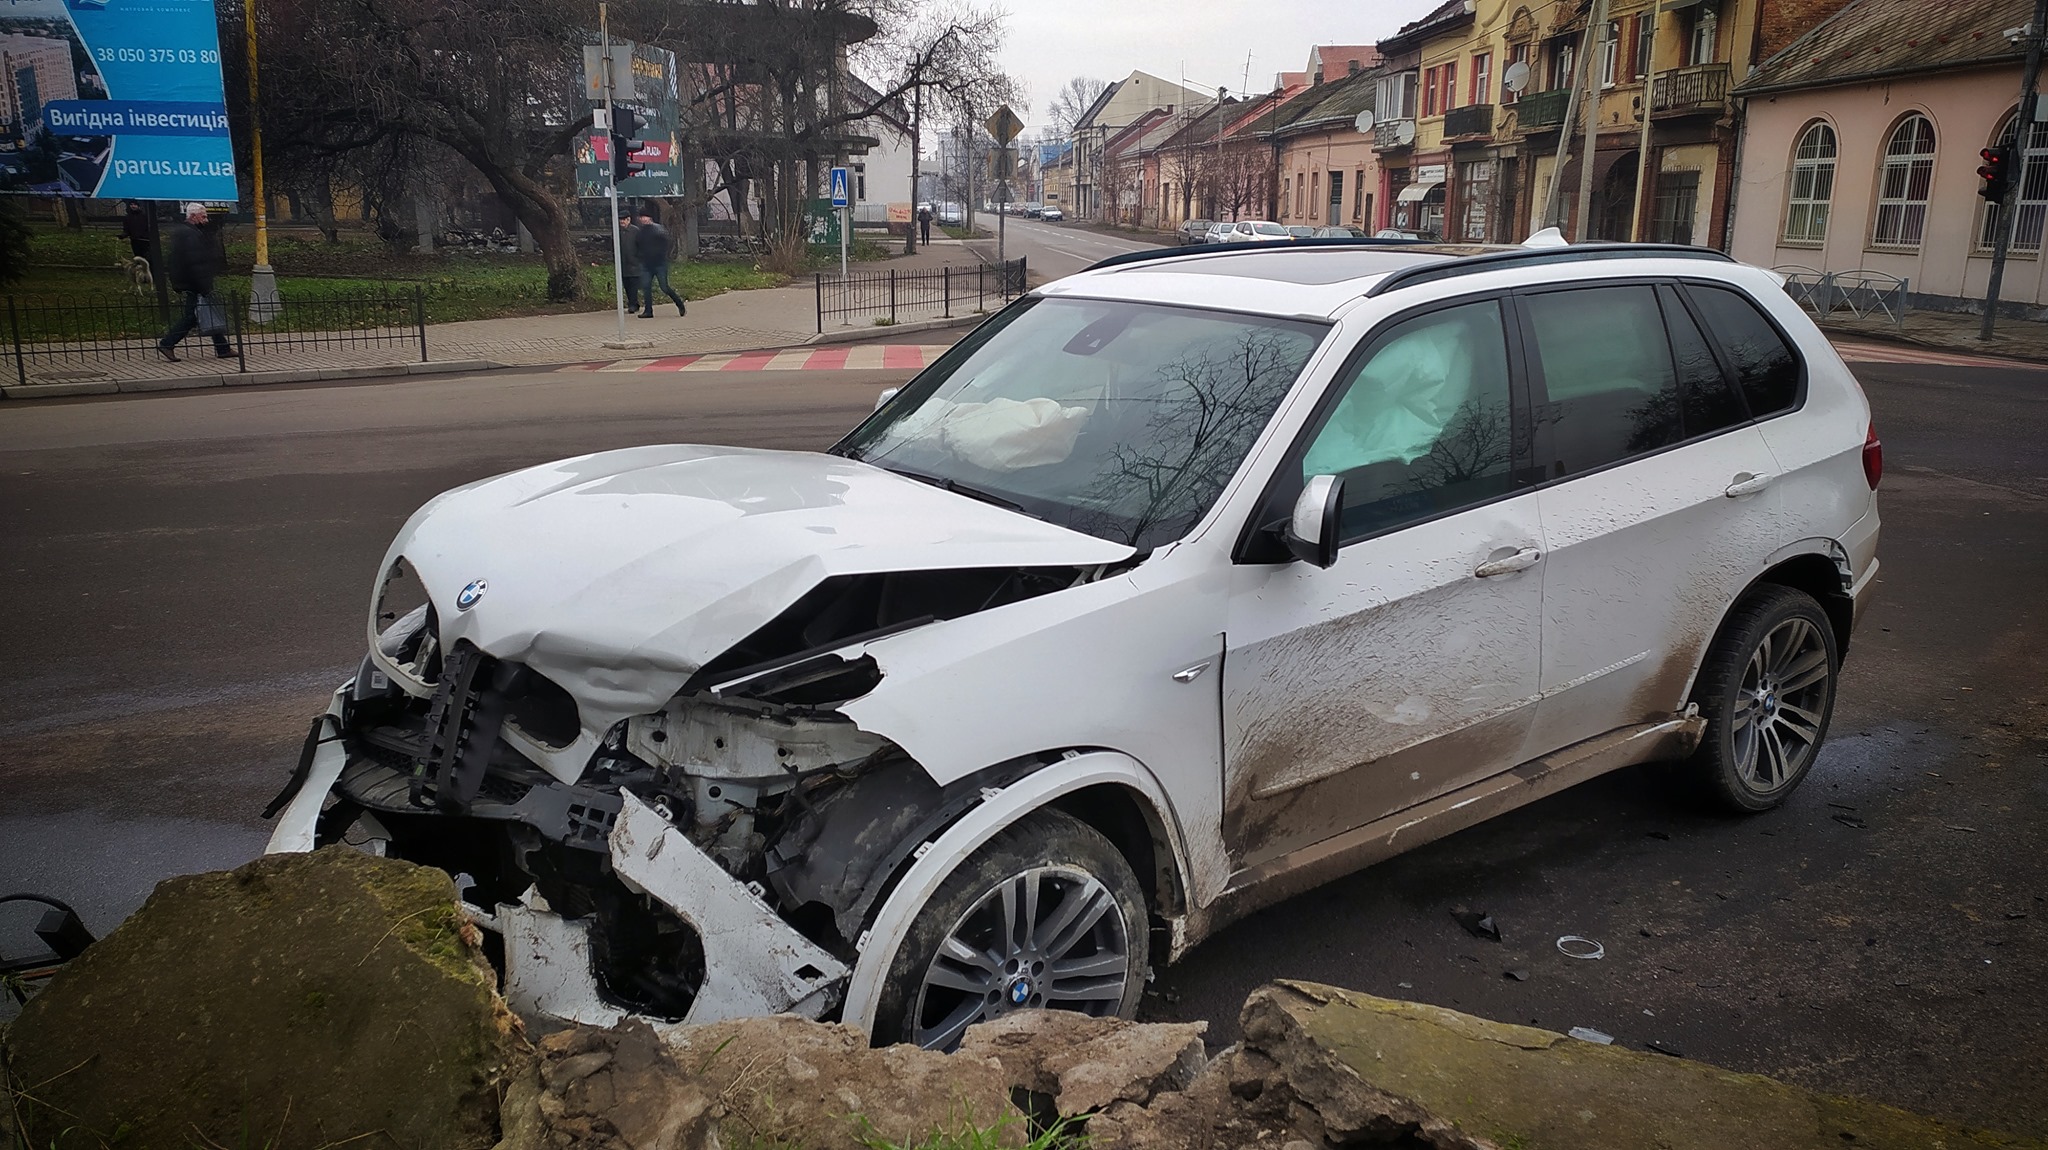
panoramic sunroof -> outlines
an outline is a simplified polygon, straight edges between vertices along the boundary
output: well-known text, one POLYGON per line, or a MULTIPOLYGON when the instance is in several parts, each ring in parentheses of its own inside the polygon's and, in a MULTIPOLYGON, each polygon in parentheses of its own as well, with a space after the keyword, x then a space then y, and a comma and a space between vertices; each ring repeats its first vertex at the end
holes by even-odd
POLYGON ((1133 263, 1113 270, 1119 272, 1166 272, 1222 275, 1320 285, 1384 274, 1422 264, 1440 262, 1451 257, 1445 252, 1410 248, 1292 247, 1278 244, 1257 250, 1194 255, 1166 260, 1133 263))

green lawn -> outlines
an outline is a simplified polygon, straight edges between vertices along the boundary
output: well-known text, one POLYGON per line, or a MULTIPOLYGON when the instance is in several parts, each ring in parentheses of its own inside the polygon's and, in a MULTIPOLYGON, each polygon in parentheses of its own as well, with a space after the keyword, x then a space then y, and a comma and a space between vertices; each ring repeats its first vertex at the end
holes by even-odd
MULTIPOLYGON (((569 305, 546 300, 546 271, 538 256, 451 251, 430 256, 395 254, 374 238, 344 233, 340 243, 328 244, 314 232, 273 235, 269 255, 288 309, 284 327, 291 327, 290 303, 393 296, 402 303, 402 324, 411 324, 411 301, 418 290, 428 323, 611 308, 615 299, 610 258, 595 263, 585 257, 583 299, 569 305)), ((124 268, 129 246, 109 227, 73 231, 45 225, 35 228, 29 275, 3 292, 15 302, 15 321, 25 339, 61 338, 89 323, 92 330, 121 335, 155 334, 160 327, 151 300, 136 299, 124 268), (91 308, 92 318, 53 308, 75 303, 91 308)), ((670 282, 685 299, 700 299, 730 291, 780 286, 786 279, 757 268, 752 257, 696 259, 671 265, 670 282)), ((246 297, 254 254, 251 241, 231 239, 228 245, 229 273, 220 280, 220 290, 246 297)), ((310 309, 309 327, 333 324, 338 311, 331 306, 310 309)))

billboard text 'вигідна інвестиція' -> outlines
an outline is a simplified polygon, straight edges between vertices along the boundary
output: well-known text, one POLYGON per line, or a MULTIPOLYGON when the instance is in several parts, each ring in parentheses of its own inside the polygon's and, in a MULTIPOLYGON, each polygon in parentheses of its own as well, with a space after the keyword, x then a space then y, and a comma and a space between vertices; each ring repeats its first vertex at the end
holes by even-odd
POLYGON ((233 150, 226 114, 214 0, 0 0, 0 192, 116 198, 232 202, 237 198, 233 150))

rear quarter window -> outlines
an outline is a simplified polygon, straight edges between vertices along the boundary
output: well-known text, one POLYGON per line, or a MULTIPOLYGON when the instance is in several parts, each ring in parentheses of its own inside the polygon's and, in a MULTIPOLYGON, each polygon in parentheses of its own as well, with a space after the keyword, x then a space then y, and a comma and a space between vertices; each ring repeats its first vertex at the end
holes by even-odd
POLYGON ((1685 286, 1709 327, 1713 338, 1728 359, 1753 417, 1763 418, 1793 409, 1799 404, 1803 365, 1796 351, 1753 301, 1733 289, 1692 282, 1685 286))

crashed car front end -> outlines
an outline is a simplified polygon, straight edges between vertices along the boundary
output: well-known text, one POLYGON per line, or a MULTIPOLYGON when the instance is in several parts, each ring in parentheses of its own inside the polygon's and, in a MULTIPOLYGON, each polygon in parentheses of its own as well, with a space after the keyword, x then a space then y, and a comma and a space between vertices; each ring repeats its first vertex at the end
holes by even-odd
POLYGON ((270 813, 279 816, 272 852, 341 843, 441 868, 456 876, 474 916, 503 940, 508 995, 517 1007, 564 1019, 600 1022, 625 1014, 688 1021, 787 1011, 822 1017, 838 1006, 865 914, 920 828, 961 810, 977 788, 942 788, 891 740, 857 727, 838 707, 873 691, 882 675, 862 643, 1091 582, 1132 552, 827 456, 681 448, 615 453, 600 472, 586 459, 534 470, 569 473, 572 486, 523 472, 452 493, 414 517, 391 548, 371 601, 369 653, 310 730, 297 771, 270 813), (508 549, 468 533, 481 516, 503 526, 554 498, 628 492, 635 498, 558 508, 542 517, 612 538, 544 571, 503 558, 498 576, 469 578, 439 555, 479 564, 508 549), (838 531, 878 486, 909 523, 819 558, 816 526, 838 531), (672 536, 657 541, 587 521, 646 513, 650 502, 668 513, 672 536), (1066 562, 896 570, 913 562, 984 562, 1041 556, 1066 562), (702 556, 707 548, 748 555, 745 570, 720 575, 702 556), (782 521, 766 543, 755 493, 782 521), (737 468, 754 472, 738 491, 716 489, 737 468), (697 587, 672 574, 691 551, 697 587), (577 621, 595 599, 602 624, 577 621), (671 594, 647 593, 653 569, 671 594))

